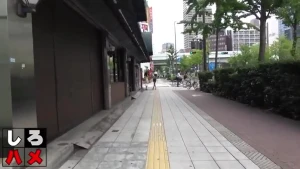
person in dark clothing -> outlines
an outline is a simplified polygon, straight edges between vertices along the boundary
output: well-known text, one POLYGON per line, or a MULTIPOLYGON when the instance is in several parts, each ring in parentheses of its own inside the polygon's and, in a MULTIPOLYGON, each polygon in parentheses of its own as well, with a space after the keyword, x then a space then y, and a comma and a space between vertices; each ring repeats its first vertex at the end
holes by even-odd
POLYGON ((156 91, 156 86, 157 74, 155 73, 153 77, 153 91, 155 89, 156 91))
POLYGON ((186 80, 188 78, 187 73, 187 71, 184 76, 184 80, 186 80))

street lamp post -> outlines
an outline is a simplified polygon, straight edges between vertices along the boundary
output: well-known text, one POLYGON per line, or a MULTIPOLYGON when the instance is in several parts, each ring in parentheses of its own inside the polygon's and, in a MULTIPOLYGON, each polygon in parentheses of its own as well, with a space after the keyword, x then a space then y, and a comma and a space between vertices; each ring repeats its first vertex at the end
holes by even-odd
POLYGON ((174 37, 175 37, 174 41, 175 39, 174 43, 175 41, 174 46, 174 50, 175 58, 175 62, 176 66, 175 64, 176 68, 176 74, 178 72, 177 59, 177 44, 176 29, 176 21, 174 21, 174 37))

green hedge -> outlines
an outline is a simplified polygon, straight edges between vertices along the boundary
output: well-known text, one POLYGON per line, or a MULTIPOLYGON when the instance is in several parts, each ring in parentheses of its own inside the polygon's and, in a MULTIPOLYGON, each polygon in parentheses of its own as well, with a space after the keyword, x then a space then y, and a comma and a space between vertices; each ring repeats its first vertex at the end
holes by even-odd
POLYGON ((275 112, 294 119, 300 119, 300 61, 290 61, 286 62, 278 62, 262 64, 255 67, 232 68, 220 69, 213 71, 214 81, 210 82, 208 77, 212 77, 212 72, 205 72, 199 75, 200 85, 200 90, 206 92, 210 92, 216 95, 241 102, 242 103, 263 108, 271 109, 275 112))

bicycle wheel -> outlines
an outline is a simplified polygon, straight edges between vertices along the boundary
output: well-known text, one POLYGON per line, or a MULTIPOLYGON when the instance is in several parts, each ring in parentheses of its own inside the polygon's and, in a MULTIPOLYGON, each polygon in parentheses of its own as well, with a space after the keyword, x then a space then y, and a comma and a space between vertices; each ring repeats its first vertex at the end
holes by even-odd
POLYGON ((187 89, 190 89, 192 86, 191 82, 187 82, 186 85, 187 89))
POLYGON ((195 90, 198 88, 198 83, 196 82, 194 82, 193 87, 195 90))

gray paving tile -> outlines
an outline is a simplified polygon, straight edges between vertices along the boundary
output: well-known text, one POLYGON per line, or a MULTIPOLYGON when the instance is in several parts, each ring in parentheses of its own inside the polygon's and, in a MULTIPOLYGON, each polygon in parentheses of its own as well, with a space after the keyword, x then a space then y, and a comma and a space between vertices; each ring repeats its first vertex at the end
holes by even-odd
POLYGON ((132 142, 117 142, 113 143, 112 147, 117 148, 126 148, 130 147, 131 143, 132 142))
POLYGON ((206 148, 207 147, 201 147, 203 146, 199 147, 187 147, 188 152, 191 153, 207 153, 208 152, 206 148))
POLYGON ((247 158, 243 153, 239 152, 232 152, 231 154, 238 160, 248 160, 248 156, 247 158))
POLYGON ((197 147, 204 146, 201 141, 188 141, 190 142, 185 142, 185 146, 188 147, 197 147))
POLYGON ((220 160, 237 160, 228 152, 213 152, 211 153, 210 153, 213 158, 217 161, 220 160))
POLYGON ((169 160, 172 161, 182 161, 191 160, 188 153, 170 153, 168 154, 169 156, 169 160))
POLYGON ((108 152, 109 148, 95 147, 93 147, 89 150, 88 155, 89 153, 100 154, 104 154, 108 152))
MULTIPOLYGON (((122 164, 124 163, 117 161, 107 162, 107 161, 105 162, 101 162, 97 169, 122 169, 122 164)), ((81 168, 84 169, 86 168, 81 168)))
POLYGON ((216 161, 216 162, 220 168, 221 169, 246 169, 237 161, 216 161))
POLYGON ((213 160, 212 156, 208 153, 202 153, 194 152, 196 153, 191 153, 189 154, 191 158, 191 160, 196 161, 209 161, 213 160))
POLYGON ((130 147, 148 147, 148 141, 144 142, 145 141, 141 142, 132 142, 130 143, 130 147))
POLYGON ((169 147, 168 150, 169 153, 187 153, 188 152, 186 147, 182 146, 183 147, 169 147))
POLYGON ((147 154, 145 153, 134 153, 130 154, 127 154, 126 156, 126 160, 137 161, 142 161, 140 160, 145 161, 147 157, 147 154))
POLYGON ((208 152, 228 152, 227 149, 223 148, 225 147, 219 146, 212 147, 210 146, 205 147, 207 148, 208 152))
POLYGON ((232 147, 233 145, 228 141, 220 141, 221 144, 226 147, 232 147))
POLYGON ((203 141, 203 144, 206 146, 222 146, 220 142, 216 141, 203 141))
POLYGON ((220 169, 216 163, 215 161, 193 161, 193 162, 195 169, 220 169))
POLYGON ((133 161, 131 160, 129 161, 125 161, 123 165, 122 169, 145 169, 146 161, 141 161, 143 160, 137 161, 138 160, 133 161))
POLYGON ((239 150, 235 147, 231 146, 233 147, 225 147, 230 153, 239 152, 241 151, 239 150))
POLYGON ((127 154, 122 154, 118 153, 120 154, 114 153, 109 153, 105 155, 104 160, 105 161, 123 161, 125 159, 126 155, 127 154))
POLYGON ((95 148, 95 146, 107 148, 112 147, 112 144, 114 143, 110 142, 97 142, 94 146, 95 148))
POLYGON ((170 168, 173 169, 195 169, 193 164, 192 161, 188 160, 184 161, 172 160, 170 162, 170 168))
POLYGON ((183 141, 169 141, 171 142, 167 142, 167 146, 170 147, 181 147, 185 146, 183 141))
POLYGON ((126 153, 128 149, 129 148, 110 148, 108 152, 111 153, 126 153))
POLYGON ((73 168, 76 169, 93 169, 97 168, 100 162, 98 161, 93 160, 89 159, 83 159, 73 168))
POLYGON ((258 169, 260 168, 256 165, 250 160, 240 160, 239 162, 247 169, 258 169))
POLYGON ((146 153, 148 149, 148 147, 130 147, 132 148, 128 148, 127 152, 128 150, 128 153, 146 153))

